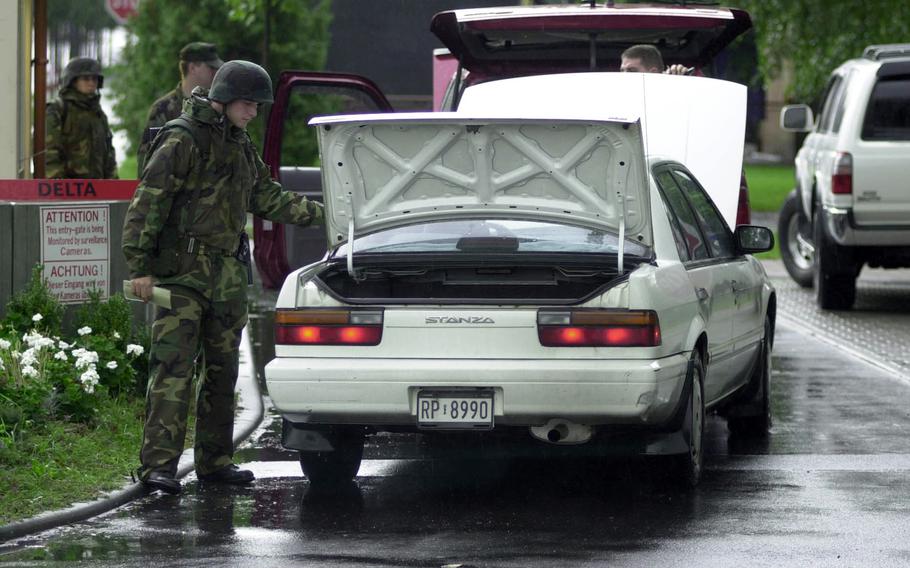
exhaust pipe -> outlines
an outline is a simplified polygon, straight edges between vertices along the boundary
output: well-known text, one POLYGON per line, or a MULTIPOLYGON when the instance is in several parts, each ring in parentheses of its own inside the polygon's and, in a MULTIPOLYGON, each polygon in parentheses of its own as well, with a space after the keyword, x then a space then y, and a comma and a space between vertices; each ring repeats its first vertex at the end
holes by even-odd
POLYGON ((529 429, 532 436, 541 441, 556 444, 580 444, 588 442, 592 438, 593 432, 593 428, 587 425, 575 423, 564 419, 554 418, 540 426, 531 426, 529 429))

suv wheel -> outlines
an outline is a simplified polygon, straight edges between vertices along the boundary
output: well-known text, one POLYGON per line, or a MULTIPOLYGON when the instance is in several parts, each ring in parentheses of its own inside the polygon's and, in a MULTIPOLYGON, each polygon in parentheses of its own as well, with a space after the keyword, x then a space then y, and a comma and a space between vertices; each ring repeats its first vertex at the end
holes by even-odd
POLYGON ((780 211, 778 230, 778 234, 781 245, 781 258, 788 273, 794 281, 803 287, 811 287, 813 283, 813 269, 815 248, 812 242, 811 226, 806 217, 801 211, 800 200, 797 190, 793 190, 787 197, 780 211))
POLYGON ((823 309, 842 310, 850 309, 855 301, 857 268, 846 251, 827 236, 824 227, 824 214, 820 205, 816 205, 816 211, 813 224, 815 247, 815 259, 813 275, 813 282, 816 293, 816 300, 819 307, 823 309))
POLYGON ((362 428, 339 428, 327 436, 335 449, 334 451, 318 452, 300 451, 300 463, 303 472, 309 480, 312 486, 339 486, 353 480, 357 473, 361 464, 364 446, 364 433, 362 428))

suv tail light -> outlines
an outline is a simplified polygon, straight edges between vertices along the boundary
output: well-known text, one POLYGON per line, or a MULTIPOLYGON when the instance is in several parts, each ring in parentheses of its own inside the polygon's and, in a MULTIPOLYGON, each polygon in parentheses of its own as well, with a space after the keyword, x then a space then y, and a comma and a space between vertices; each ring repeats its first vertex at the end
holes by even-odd
POLYGON ((276 344, 301 345, 378 345, 382 339, 383 321, 383 312, 379 310, 302 309, 284 310, 278 309, 275 315, 275 334, 276 344))
POLYGON ((546 311, 538 311, 538 334, 541 345, 551 347, 648 347, 660 345, 661 341, 660 329, 657 315, 654 311, 597 310, 546 311))
POLYGON ((742 171, 737 209, 736 221, 736 225, 746 225, 751 224, 751 213, 749 200, 748 185, 744 173, 742 171))
POLYGON ((835 158, 832 176, 832 194, 852 194, 852 176, 853 172, 852 161, 852 154, 845 152, 838 152, 835 158))

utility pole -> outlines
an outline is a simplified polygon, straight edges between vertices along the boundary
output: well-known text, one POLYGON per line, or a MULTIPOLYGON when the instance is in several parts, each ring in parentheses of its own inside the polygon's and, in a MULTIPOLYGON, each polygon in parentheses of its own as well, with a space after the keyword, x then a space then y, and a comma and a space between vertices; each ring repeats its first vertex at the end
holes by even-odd
POLYGON ((35 39, 34 82, 35 86, 33 136, 33 160, 34 178, 40 179, 45 177, 45 138, 47 67, 47 0, 35 0, 34 31, 35 39))

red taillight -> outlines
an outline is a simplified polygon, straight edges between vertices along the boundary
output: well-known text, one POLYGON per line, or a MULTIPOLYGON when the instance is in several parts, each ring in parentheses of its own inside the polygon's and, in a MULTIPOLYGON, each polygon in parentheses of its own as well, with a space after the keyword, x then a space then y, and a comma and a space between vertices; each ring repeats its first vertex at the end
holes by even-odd
POLYGON ((852 154, 844 152, 838 152, 835 158, 832 173, 832 194, 852 194, 852 154))
POLYGON ((646 347, 660 345, 661 340, 659 324, 656 313, 651 311, 586 310, 574 311, 539 311, 538 316, 538 334, 541 345, 555 347, 646 347))
POLYGON ((744 174, 742 172, 738 201, 736 221, 736 225, 746 225, 751 224, 751 213, 748 192, 748 186, 744 174))
POLYGON ((309 310, 276 310, 275 344, 304 345, 378 345, 382 337, 382 312, 377 310, 334 310, 313 309, 309 310))

